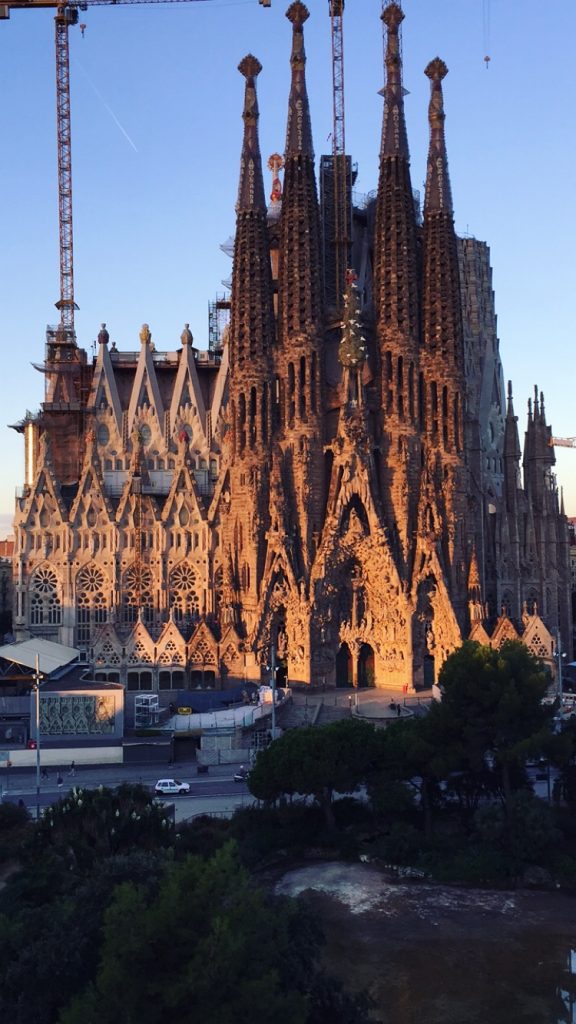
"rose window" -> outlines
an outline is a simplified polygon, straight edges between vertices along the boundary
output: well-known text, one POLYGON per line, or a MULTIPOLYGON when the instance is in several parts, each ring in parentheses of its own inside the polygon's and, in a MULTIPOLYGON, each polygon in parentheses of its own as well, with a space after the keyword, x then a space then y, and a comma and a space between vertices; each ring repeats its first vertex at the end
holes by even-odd
POLYGON ((85 594, 96 594, 104 589, 104 577, 102 572, 95 566, 88 565, 78 574, 77 581, 77 592, 85 594))

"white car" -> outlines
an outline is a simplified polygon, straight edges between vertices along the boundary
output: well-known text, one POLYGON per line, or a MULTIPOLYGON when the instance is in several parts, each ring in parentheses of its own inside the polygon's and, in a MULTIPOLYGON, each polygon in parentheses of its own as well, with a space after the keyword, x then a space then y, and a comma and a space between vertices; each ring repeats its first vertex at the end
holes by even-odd
POLYGON ((176 779, 167 778, 167 779, 159 779, 155 786, 155 792, 164 795, 176 795, 188 793, 190 792, 190 784, 176 779))

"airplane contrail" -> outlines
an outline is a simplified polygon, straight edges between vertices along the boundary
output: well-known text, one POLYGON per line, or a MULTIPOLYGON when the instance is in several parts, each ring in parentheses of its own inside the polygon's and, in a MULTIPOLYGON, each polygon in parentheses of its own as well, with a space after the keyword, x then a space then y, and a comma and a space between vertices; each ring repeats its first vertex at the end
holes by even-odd
POLYGON ((105 108, 108 112, 119 129, 135 152, 139 152, 133 141, 123 126, 90 77, 85 69, 79 61, 75 58, 74 62, 82 72, 96 95, 100 100, 105 108))

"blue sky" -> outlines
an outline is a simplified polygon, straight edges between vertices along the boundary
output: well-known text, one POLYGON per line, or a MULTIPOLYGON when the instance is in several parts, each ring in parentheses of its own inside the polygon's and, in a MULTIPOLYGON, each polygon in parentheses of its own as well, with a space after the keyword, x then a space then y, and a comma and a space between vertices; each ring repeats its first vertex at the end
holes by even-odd
MULTIPOLYGON (((231 273, 231 261, 218 247, 233 233, 242 122, 243 81, 236 67, 245 53, 254 52, 264 66, 258 82, 262 157, 283 150, 289 78, 290 28, 282 0, 265 9, 256 2, 198 2, 90 8, 80 16, 87 30, 71 29, 75 275, 78 341, 89 350, 103 320, 120 349, 137 349, 140 324, 149 322, 157 348, 176 349, 184 322, 189 322, 199 348, 207 345, 207 305, 231 273)), ((451 71, 445 82, 446 130, 457 230, 487 241, 491 248, 501 350, 506 378, 512 378, 520 430, 524 431, 527 399, 536 383, 545 392, 548 417, 557 436, 576 436, 576 406, 573 367, 576 217, 573 196, 576 168, 574 101, 576 94, 576 4, 571 0, 542 5, 541 0, 404 0, 403 53, 413 187, 422 188, 426 163, 428 82, 422 71, 432 56, 441 55, 451 71), (487 71, 483 59, 487 50, 492 60, 487 71)), ((14 423, 43 400, 43 377, 29 365, 43 360, 46 324, 57 321, 58 268, 53 11, 14 11, 9 21, 0 22, 0 335, 3 355, 0 385, 2 424, 14 423)), ((379 0, 348 0, 345 12, 346 146, 359 166, 358 191, 376 188, 382 104, 382 41, 379 0)), ((316 153, 329 152, 332 115, 328 0, 310 0, 306 36, 308 79, 316 153)), ((23 439, 1 425, 0 523, 5 526, 12 516, 14 490, 23 480, 23 439)), ((576 515, 576 450, 559 450, 557 467, 569 514, 576 515)))

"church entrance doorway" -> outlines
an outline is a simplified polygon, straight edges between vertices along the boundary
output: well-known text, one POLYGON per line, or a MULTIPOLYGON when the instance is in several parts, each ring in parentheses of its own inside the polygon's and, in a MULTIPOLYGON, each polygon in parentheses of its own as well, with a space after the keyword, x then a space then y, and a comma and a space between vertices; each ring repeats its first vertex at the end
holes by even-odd
POLYGON ((360 649, 358 660, 358 688, 370 688, 375 686, 375 676, 374 653, 372 648, 369 644, 363 643, 360 649))
POLYGON ((336 660, 336 683, 337 687, 351 687, 353 684, 353 663, 352 656, 347 644, 343 643, 338 652, 336 660))
POLYGON ((424 687, 427 689, 432 687, 435 681, 435 668, 434 657, 430 655, 425 655, 423 661, 423 675, 424 687))

